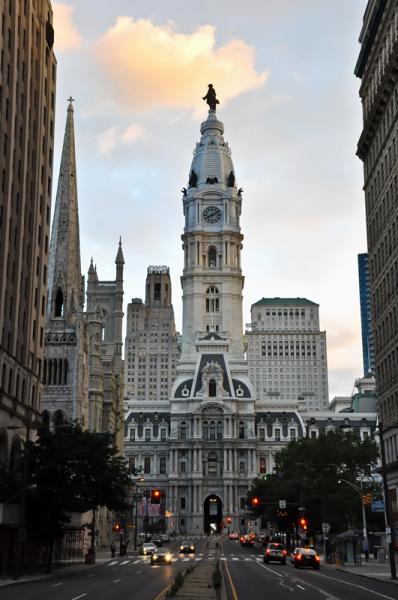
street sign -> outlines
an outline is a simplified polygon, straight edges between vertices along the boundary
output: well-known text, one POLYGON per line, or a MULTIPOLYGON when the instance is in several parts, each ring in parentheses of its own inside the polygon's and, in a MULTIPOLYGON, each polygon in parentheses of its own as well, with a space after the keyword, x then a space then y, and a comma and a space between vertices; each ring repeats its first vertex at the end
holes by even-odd
POLYGON ((328 534, 330 532, 331 526, 329 523, 322 523, 322 530, 324 534, 328 534))
POLYGON ((384 512, 385 508, 384 500, 372 500, 371 507, 371 511, 374 512, 384 512))
POLYGON ((282 509, 286 509, 286 500, 279 500, 279 508, 282 509))

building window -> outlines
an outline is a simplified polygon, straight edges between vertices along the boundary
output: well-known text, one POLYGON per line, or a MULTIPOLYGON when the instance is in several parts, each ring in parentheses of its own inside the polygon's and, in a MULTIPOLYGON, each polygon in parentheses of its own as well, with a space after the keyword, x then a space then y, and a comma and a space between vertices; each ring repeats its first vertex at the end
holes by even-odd
POLYGON ((156 300, 160 300, 161 298, 161 284, 159 283, 155 283, 154 295, 154 299, 156 300))
POLYGON ((220 440, 223 438, 223 425, 222 421, 218 421, 217 424, 217 439, 220 440))
POLYGON ((135 468, 136 462, 135 457, 129 457, 128 461, 129 471, 132 472, 136 469, 135 468))
POLYGON ((61 289, 58 289, 55 300, 55 317, 63 317, 64 315, 64 299, 63 294, 61 289))
POLYGON ((239 422, 239 439, 244 439, 245 437, 245 427, 243 422, 239 422))
POLYGON ((266 458, 264 457, 260 457, 259 466, 259 470, 260 474, 265 474, 266 472, 266 458))
POLYGON ((145 457, 144 460, 144 473, 146 474, 150 474, 151 472, 151 458, 149 457, 145 457))
POLYGON ((187 430, 186 423, 184 422, 182 422, 180 428, 180 439, 185 440, 187 436, 187 430))
POLYGON ((217 455, 215 452, 211 452, 208 456, 208 473, 211 474, 217 474, 217 469, 218 471, 217 464, 217 455))
POLYGON ((208 288, 207 287, 206 296, 206 313, 218 313, 219 311, 219 292, 217 287, 213 286, 212 286, 208 288))
POLYGON ((180 506, 181 510, 185 510, 186 506, 186 499, 185 497, 181 497, 180 500, 180 506))
POLYGON ((217 265, 217 251, 215 247, 210 247, 208 250, 208 267, 213 268, 215 268, 217 265))
POLYGON ((150 441, 151 437, 151 433, 150 429, 145 429, 145 441, 150 441))
POLYGON ((160 474, 166 474, 166 457, 160 457, 159 464, 159 470, 160 474))
POLYGON ((290 430, 290 439, 292 440, 296 440, 296 430, 297 429, 293 428, 291 429, 290 430))
POLYGON ((260 442, 261 441, 265 441, 265 430, 264 428, 260 428, 259 433, 260 442))
POLYGON ((216 425, 214 421, 211 421, 210 424, 210 440, 215 440, 216 438, 216 425))
POLYGON ((281 439, 281 430, 279 429, 275 429, 275 441, 280 441, 281 439))
POLYGON ((135 441, 135 435, 136 431, 135 428, 131 428, 133 429, 130 429, 130 441, 135 441))
POLYGON ((166 440, 166 429, 162 428, 160 431, 161 439, 162 442, 165 442, 166 440))
POLYGON ((209 437, 209 430, 208 423, 209 422, 205 421, 203 423, 203 437, 204 439, 208 439, 209 437))
POLYGON ((310 438, 312 439, 316 439, 317 437, 317 431, 315 430, 311 430, 310 433, 310 438))
POLYGON ((209 397, 216 397, 216 381, 213 379, 212 378, 209 382, 209 397))
POLYGON ((246 466, 245 461, 239 461, 239 472, 241 473, 245 473, 245 468, 246 466))

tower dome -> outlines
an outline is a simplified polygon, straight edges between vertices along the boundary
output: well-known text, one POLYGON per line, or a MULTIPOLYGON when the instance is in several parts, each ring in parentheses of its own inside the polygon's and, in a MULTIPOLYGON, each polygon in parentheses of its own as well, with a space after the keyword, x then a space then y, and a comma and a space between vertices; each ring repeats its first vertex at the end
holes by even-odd
POLYGON ((219 190, 225 191, 229 188, 236 188, 234 168, 231 157, 231 152, 227 142, 223 139, 224 125, 217 118, 216 111, 210 109, 207 120, 201 124, 201 140, 196 145, 190 171, 189 182, 189 188, 199 188, 199 190, 210 185, 219 190))

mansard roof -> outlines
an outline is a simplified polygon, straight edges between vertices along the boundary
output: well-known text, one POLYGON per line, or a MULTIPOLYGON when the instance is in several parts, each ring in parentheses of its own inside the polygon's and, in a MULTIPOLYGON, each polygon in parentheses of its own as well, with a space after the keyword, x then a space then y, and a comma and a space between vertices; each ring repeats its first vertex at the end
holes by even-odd
POLYGON ((252 303, 252 307, 257 306, 278 306, 282 307, 289 306, 315 306, 319 307, 319 304, 318 304, 305 298, 296 297, 298 298, 284 298, 280 297, 268 298, 263 297, 262 299, 253 304, 252 303))

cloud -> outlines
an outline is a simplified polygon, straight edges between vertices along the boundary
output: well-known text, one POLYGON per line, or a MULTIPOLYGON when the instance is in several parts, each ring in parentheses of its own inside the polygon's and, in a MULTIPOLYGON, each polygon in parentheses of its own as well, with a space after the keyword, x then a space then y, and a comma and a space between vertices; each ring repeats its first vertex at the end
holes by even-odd
POLYGON ((74 11, 74 7, 63 3, 53 3, 54 19, 55 41, 56 51, 66 51, 78 49, 82 42, 82 36, 81 36, 72 20, 72 15, 74 11))
POLYGON ((144 127, 140 124, 134 123, 123 130, 120 126, 112 126, 100 134, 97 139, 97 146, 100 154, 106 157, 110 156, 120 142, 130 144, 144 137, 146 132, 144 127))
POLYGON ((268 72, 257 73, 255 67, 255 49, 239 39, 232 39, 223 46, 216 48, 215 27, 208 25, 198 27, 191 35, 177 32, 173 23, 157 26, 149 20, 135 20, 130 17, 119 17, 116 22, 95 44, 93 50, 95 59, 107 80, 108 91, 120 107, 126 110, 151 108, 157 106, 165 106, 175 108, 197 108, 200 103, 200 98, 205 95, 208 83, 213 82, 220 98, 224 102, 239 95, 243 92, 263 86, 268 77, 268 72))

